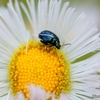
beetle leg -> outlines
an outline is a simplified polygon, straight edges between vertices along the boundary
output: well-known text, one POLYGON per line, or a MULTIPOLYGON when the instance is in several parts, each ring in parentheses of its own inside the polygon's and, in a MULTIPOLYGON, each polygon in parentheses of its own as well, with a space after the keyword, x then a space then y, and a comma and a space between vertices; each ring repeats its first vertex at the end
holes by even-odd
POLYGON ((46 41, 40 40, 43 44, 48 45, 48 43, 46 41))
POLYGON ((49 47, 52 47, 54 45, 50 44, 49 43, 49 47))

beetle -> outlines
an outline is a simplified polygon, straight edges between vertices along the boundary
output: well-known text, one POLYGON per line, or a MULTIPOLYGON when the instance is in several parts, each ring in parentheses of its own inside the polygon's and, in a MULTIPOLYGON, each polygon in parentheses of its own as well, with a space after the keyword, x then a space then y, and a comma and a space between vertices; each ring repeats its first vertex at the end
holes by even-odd
POLYGON ((44 44, 49 45, 49 44, 56 47, 58 49, 60 49, 61 45, 60 44, 59 38, 52 32, 48 30, 46 30, 42 31, 39 35, 40 40, 41 39, 40 41, 44 44))

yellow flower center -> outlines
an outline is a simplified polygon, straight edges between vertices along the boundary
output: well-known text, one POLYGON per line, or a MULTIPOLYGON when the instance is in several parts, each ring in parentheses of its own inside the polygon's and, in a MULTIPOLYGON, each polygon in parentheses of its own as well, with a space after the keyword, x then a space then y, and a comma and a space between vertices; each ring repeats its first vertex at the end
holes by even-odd
POLYGON ((10 86, 12 90, 12 93, 15 94, 21 91, 23 92, 26 98, 29 92, 28 88, 26 87, 32 83, 36 86, 40 86, 44 89, 49 93, 55 93, 55 96, 58 97, 62 91, 67 92, 69 92, 70 88, 70 84, 69 69, 69 64, 67 60, 61 52, 53 46, 52 47, 45 45, 44 44, 32 41, 30 41, 28 42, 28 46, 26 49, 26 45, 25 43, 19 47, 19 50, 16 50, 14 53, 8 68, 9 68, 9 72, 10 86))

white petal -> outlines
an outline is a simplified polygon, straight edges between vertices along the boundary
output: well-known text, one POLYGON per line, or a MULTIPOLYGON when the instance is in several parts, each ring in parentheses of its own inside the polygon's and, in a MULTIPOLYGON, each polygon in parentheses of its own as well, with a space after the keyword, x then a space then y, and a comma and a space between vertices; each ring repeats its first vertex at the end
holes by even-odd
POLYGON ((16 96, 16 100, 25 100, 25 98, 23 94, 24 93, 18 93, 16 96))

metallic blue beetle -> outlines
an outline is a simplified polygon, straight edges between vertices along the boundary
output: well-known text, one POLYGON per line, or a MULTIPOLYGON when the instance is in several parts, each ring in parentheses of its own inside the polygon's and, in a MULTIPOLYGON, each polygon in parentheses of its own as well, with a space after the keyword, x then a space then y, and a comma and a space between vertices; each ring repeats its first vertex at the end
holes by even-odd
POLYGON ((56 46, 57 49, 60 49, 61 45, 60 44, 59 38, 52 32, 47 30, 42 31, 39 35, 40 40, 41 39, 40 41, 44 44, 49 45, 49 44, 53 46, 56 46))

